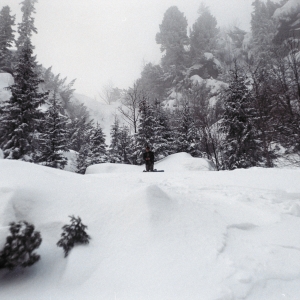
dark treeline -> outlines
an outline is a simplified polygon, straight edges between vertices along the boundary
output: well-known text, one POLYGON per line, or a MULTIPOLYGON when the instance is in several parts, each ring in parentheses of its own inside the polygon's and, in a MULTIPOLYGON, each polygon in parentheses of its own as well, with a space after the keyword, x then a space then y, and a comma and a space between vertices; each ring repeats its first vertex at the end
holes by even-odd
POLYGON ((78 172, 84 172, 82 162, 82 154, 86 151, 95 155, 97 159, 92 158, 90 163, 97 163, 103 161, 106 153, 104 138, 101 128, 91 120, 87 108, 83 105, 73 101, 74 80, 67 84, 67 79, 53 74, 50 68, 46 69, 37 63, 36 58, 33 54, 34 47, 31 42, 32 35, 37 33, 34 23, 35 4, 38 0, 25 0, 20 3, 23 15, 22 20, 17 26, 18 38, 15 40, 15 16, 11 15, 10 7, 4 6, 0 12, 0 71, 9 73, 13 76, 14 82, 8 89, 11 93, 10 100, 0 102, 0 147, 3 151, 5 158, 22 160, 32 162, 51 167, 63 169, 67 163, 66 152, 73 150, 77 152, 78 172), (102 145, 99 149, 95 150, 98 146, 102 145), (14 45, 16 50, 11 50, 14 45))
POLYGON ((155 38, 161 49, 162 55, 160 64, 145 64, 140 77, 131 88, 122 93, 119 111, 127 125, 121 125, 117 117, 111 129, 111 141, 109 147, 105 143, 105 137, 100 126, 91 120, 86 107, 72 102, 74 80, 68 84, 66 80, 37 64, 36 59, 32 54, 31 36, 36 30, 33 17, 35 0, 25 0, 20 4, 23 15, 22 21, 18 26, 19 38, 15 40, 14 35, 15 17, 11 16, 9 7, 4 7, 0 13, 0 68, 14 76, 14 84, 7 88, 11 91, 12 97, 0 105, 0 146, 6 158, 25 160, 57 168, 64 168, 68 160, 62 153, 72 150, 77 152, 78 173, 84 173, 88 165, 106 162, 141 164, 144 147, 149 144, 156 154, 156 160, 178 152, 187 152, 196 157, 208 158, 214 162, 218 170, 225 169, 247 168, 253 166, 273 167, 278 157, 299 157, 300 149, 300 82, 299 25, 296 19, 300 11, 299 7, 287 16, 274 18, 275 11, 287 2, 254 0, 250 34, 235 26, 220 30, 208 7, 202 4, 198 10, 199 16, 190 29, 183 13, 174 5, 166 11, 155 38), (17 51, 9 50, 14 43, 17 51))

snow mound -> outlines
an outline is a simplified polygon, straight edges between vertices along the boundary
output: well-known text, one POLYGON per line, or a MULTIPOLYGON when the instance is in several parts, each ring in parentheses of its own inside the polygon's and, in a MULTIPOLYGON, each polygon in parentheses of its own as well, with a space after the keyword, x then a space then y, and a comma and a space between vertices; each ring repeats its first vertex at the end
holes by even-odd
POLYGON ((212 171, 216 170, 212 162, 206 159, 202 158, 195 158, 190 155, 190 154, 183 152, 179 153, 177 153, 169 156, 156 163, 155 164, 155 168, 165 170, 166 172, 170 171, 174 172, 175 171, 181 172, 182 171, 212 171))
MULTIPOLYGON (((158 170, 163 170, 166 172, 197 171, 214 171, 215 167, 212 162, 206 159, 202 158, 193 158, 190 154, 183 152, 171 155, 159 161, 154 164, 154 168, 158 170)), ((140 166, 124 164, 110 163, 103 163, 94 165, 88 167, 85 174, 90 174, 113 173, 140 173, 145 169, 144 165, 140 166)))
POLYGON ((101 163, 103 164, 99 164, 93 165, 88 167, 85 174, 90 174, 109 173, 124 173, 139 172, 143 172, 141 171, 145 168, 142 166, 130 165, 126 164, 110 163, 101 163))

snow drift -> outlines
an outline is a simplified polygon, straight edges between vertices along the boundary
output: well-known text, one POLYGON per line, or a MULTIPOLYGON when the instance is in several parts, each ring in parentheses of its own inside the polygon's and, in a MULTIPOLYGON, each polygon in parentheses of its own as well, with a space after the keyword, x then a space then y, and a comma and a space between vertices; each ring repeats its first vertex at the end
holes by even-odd
POLYGON ((299 236, 300 216, 300 170, 266 169, 254 168, 247 170, 212 172, 203 171, 212 169, 201 160, 181 153, 157 163, 158 168, 165 168, 165 173, 141 173, 143 166, 114 165, 115 169, 108 169, 110 164, 90 167, 88 175, 81 175, 18 161, 0 160, 0 245, 4 244, 9 222, 23 220, 33 223, 42 236, 43 242, 37 251, 41 256, 41 260, 30 268, 10 272, 5 270, 0 270, 0 299, 192 299, 219 300, 230 299, 263 300, 268 299, 298 299, 300 292, 300 240, 299 236), (89 245, 75 246, 65 259, 61 248, 56 247, 63 225, 69 222, 68 214, 82 217, 82 222, 88 226, 88 233, 92 239, 89 245), (134 167, 131 173, 127 167, 134 167), (176 171, 176 161, 180 167, 176 171), (196 172, 192 166, 198 166, 196 172))
MULTIPOLYGON (((215 167, 213 163, 207 159, 201 158, 193 158, 190 154, 182 152, 182 153, 173 154, 155 163, 154 168, 161 170, 166 170, 166 172, 195 171, 214 171, 215 167)), ((112 163, 104 163, 102 164, 94 165, 87 167, 86 174, 111 173, 122 173, 141 172, 145 169, 144 165, 140 166, 112 163)))

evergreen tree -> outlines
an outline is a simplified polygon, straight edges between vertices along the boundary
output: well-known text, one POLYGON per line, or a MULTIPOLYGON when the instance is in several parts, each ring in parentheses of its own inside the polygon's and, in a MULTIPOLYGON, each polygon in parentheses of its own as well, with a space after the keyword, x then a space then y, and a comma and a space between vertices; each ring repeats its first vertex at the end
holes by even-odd
POLYGON ((140 164, 142 163, 142 154, 146 146, 149 146, 153 148, 153 146, 155 142, 155 130, 156 120, 155 120, 153 108, 149 103, 147 98, 145 98, 140 102, 139 107, 140 116, 139 120, 138 131, 136 137, 136 146, 137 163, 140 164))
POLYGON ((120 147, 122 159, 122 163, 129 164, 130 162, 129 158, 132 156, 132 152, 131 145, 132 139, 130 135, 129 130, 127 126, 123 126, 120 130, 120 147))
POLYGON ((75 218, 74 216, 70 216, 71 220, 71 225, 66 225, 62 226, 63 232, 61 235, 61 239, 57 242, 57 246, 62 248, 64 249, 65 257, 68 255, 69 251, 73 248, 75 244, 88 244, 91 238, 86 232, 87 226, 83 224, 80 218, 80 217, 75 218))
POLYGON ((48 96, 48 92, 44 93, 39 93, 39 84, 42 80, 38 76, 35 70, 35 57, 32 56, 33 48, 29 39, 27 39, 19 54, 14 72, 14 84, 8 87, 12 95, 10 99, 3 104, 2 109, 2 115, 0 121, 4 135, 0 139, 0 147, 4 150, 5 158, 32 160, 28 155, 31 155, 34 151, 32 143, 34 132, 39 129, 43 114, 39 108, 40 105, 45 102, 48 96))
POLYGON ((6 238, 6 242, 4 248, 0 253, 0 268, 7 268, 11 270, 19 266, 24 268, 32 265, 37 262, 41 257, 33 252, 41 245, 42 239, 40 233, 36 231, 34 226, 25 221, 22 221, 17 223, 10 223, 10 231, 11 235, 6 238))
POLYGON ((156 36, 156 42, 161 45, 161 51, 165 53, 161 60, 162 66, 165 72, 165 78, 166 84, 170 86, 174 83, 177 83, 183 80, 184 76, 185 76, 184 71, 187 64, 188 56, 185 47, 189 44, 189 40, 187 34, 187 20, 183 13, 179 11, 179 10, 176 6, 172 6, 165 12, 163 20, 159 27, 160 27, 160 32, 156 36))
MULTIPOLYGON (((78 127, 78 130, 74 133, 76 133, 76 140, 79 150, 76 151, 78 152, 77 159, 77 173, 84 174, 86 170, 86 168, 92 164, 91 161, 91 138, 93 130, 92 121, 91 121, 87 123, 81 123, 81 127, 78 127)), ((78 124, 77 121, 75 124, 79 125, 78 124)))
POLYGON ((73 94, 75 90, 73 86, 74 86, 76 79, 72 80, 70 83, 66 84, 65 83, 67 79, 68 78, 64 78, 60 83, 61 88, 60 93, 59 93, 62 100, 62 102, 64 109, 69 109, 71 105, 71 101, 73 94))
POLYGON ((258 138, 258 134, 254 125, 255 115, 253 108, 253 98, 249 89, 246 84, 246 80, 240 73, 236 66, 232 73, 231 81, 225 95, 224 104, 224 113, 222 123, 222 130, 225 135, 225 140, 223 146, 223 152, 225 167, 227 169, 246 168, 258 165, 262 158, 261 143, 258 138))
POLYGON ((163 77, 163 72, 162 68, 158 65, 154 65, 151 63, 149 63, 145 65, 141 74, 141 77, 139 81, 140 87, 148 96, 151 103, 154 103, 157 99, 161 100, 164 98, 165 94, 165 87, 162 79, 163 77))
POLYGON ((77 158, 77 173, 84 174, 88 166, 95 164, 103 163, 107 161, 107 155, 106 150, 105 137, 99 124, 97 123, 96 127, 87 128, 83 133, 82 142, 77 158))
POLYGON ((20 3, 21 5, 21 11, 23 12, 22 21, 22 22, 18 24, 18 30, 19 36, 16 43, 18 51, 19 52, 23 48, 27 41, 27 40, 31 39, 33 33, 37 33, 37 29, 34 25, 34 19, 32 16, 35 12, 34 4, 38 2, 37 0, 24 0, 20 3))
POLYGON ((174 141, 174 138, 173 133, 170 127, 168 115, 167 114, 163 109, 158 101, 157 100, 156 105, 156 106, 154 110, 155 117, 154 130, 154 135, 153 150, 155 153, 155 160, 159 160, 173 153, 174 153, 173 145, 174 141))
POLYGON ((63 110, 61 105, 57 99, 57 89, 55 89, 52 94, 48 101, 49 107, 45 114, 45 119, 43 131, 39 138, 41 155, 40 154, 39 161, 43 164, 55 168, 63 169, 67 162, 67 158, 62 154, 69 151, 68 144, 69 146, 68 137, 69 134, 67 128, 68 118, 62 114, 63 110))
MULTIPOLYGON (((78 116, 73 119, 71 119, 69 126, 70 138, 69 136, 70 144, 70 149, 79 152, 83 144, 84 144, 88 141, 89 143, 89 136, 93 127, 92 122, 93 124, 93 120, 89 121, 88 120, 88 115, 84 114, 82 116, 81 112, 78 116)), ((82 103, 82 107, 80 105, 79 108, 84 107, 83 112, 86 108, 82 103)))
POLYGON ((199 149, 199 137, 195 124, 195 122, 192 116, 191 111, 187 102, 183 105, 182 111, 181 109, 179 116, 180 117, 179 121, 179 125, 177 129, 176 150, 176 152, 186 152, 191 154, 192 156, 197 157, 201 156, 201 153, 199 149))
POLYGON ((0 69, 4 67, 11 67, 12 57, 11 51, 8 49, 12 47, 15 40, 14 37, 14 32, 13 27, 15 24, 15 16, 11 16, 11 12, 9 6, 4 6, 0 12, 0 69))
POLYGON ((80 174, 85 174, 87 167, 91 165, 90 152, 90 146, 89 141, 85 141, 82 145, 79 152, 77 156, 77 170, 76 172, 80 174))
POLYGON ((217 35, 219 31, 217 27, 217 22, 215 17, 210 14, 209 8, 202 4, 198 10, 199 16, 197 20, 193 25, 190 34, 190 46, 191 44, 190 52, 192 63, 198 63, 201 58, 205 52, 213 53, 216 48, 216 41, 217 35))
POLYGON ((95 128, 92 131, 90 139, 90 161, 91 165, 103 163, 107 161, 107 157, 105 140, 105 136, 103 133, 102 129, 98 123, 97 123, 95 128))
POLYGON ((110 134, 111 136, 111 143, 109 147, 109 152, 110 162, 116 163, 120 163, 122 162, 122 158, 121 139, 121 132, 118 119, 115 116, 115 120, 113 125, 112 125, 110 134))
POLYGON ((275 4, 275 3, 269 0, 265 3, 264 1, 260 0, 255 0, 252 5, 254 7, 251 20, 251 28, 253 41, 252 44, 252 49, 254 56, 258 56, 264 59, 267 54, 267 57, 272 47, 273 40, 277 31, 277 26, 275 21, 272 17, 275 11, 280 5, 279 3, 275 4))

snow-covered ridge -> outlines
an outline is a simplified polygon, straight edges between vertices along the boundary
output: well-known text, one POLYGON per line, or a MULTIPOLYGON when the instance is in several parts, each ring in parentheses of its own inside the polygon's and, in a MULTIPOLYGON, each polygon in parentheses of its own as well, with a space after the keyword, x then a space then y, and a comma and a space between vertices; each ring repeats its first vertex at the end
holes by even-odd
POLYGON ((200 159, 191 157, 183 152, 157 163, 157 168, 165 167, 165 173, 142 173, 143 166, 116 165, 116 170, 81 175, 19 161, 0 160, 0 244, 3 245, 10 221, 24 220, 33 223, 42 236, 43 242, 37 251, 41 256, 41 260, 30 268, 11 272, 0 270, 0 299, 64 299, 205 299, 209 300, 226 299, 264 300, 269 299, 298 299, 300 292, 300 241, 299 237, 300 215, 300 170, 254 168, 246 170, 211 172, 195 171, 189 167, 171 171, 171 167, 182 166, 191 166, 190 161, 205 163, 200 159), (55 245, 60 237, 62 226, 69 222, 68 214, 81 217, 92 239, 90 245, 74 247, 67 258, 63 258, 63 251, 55 245), (128 173, 128 167, 135 167, 136 171, 128 173))

